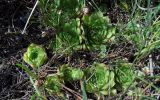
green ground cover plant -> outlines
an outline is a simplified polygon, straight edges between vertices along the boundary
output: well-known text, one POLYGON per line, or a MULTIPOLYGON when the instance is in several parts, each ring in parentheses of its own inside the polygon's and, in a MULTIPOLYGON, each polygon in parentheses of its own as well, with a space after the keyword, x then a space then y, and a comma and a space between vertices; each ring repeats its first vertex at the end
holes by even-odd
MULTIPOLYGON (((99 11, 94 12, 90 14, 89 10, 85 4, 85 0, 79 1, 77 0, 73 2, 74 5, 67 4, 71 2, 71 1, 64 2, 60 0, 56 1, 52 1, 54 2, 50 4, 51 1, 47 2, 47 0, 41 0, 40 3, 43 10, 43 6, 45 5, 49 6, 48 9, 49 7, 51 11, 48 16, 44 15, 44 16, 48 17, 54 15, 54 17, 48 18, 47 19, 43 18, 48 27, 55 27, 56 29, 57 35, 56 40, 53 41, 51 45, 51 48, 56 51, 58 52, 64 50, 66 51, 64 52, 70 52, 74 50, 82 50, 80 49, 89 50, 99 50, 101 45, 102 46, 105 45, 113 36, 115 33, 115 28, 112 26, 108 17, 103 15, 103 12, 99 11), (51 25, 54 24, 55 24, 56 22, 56 25, 51 25), (52 24, 50 24, 51 21, 52 24)), ((44 14, 50 12, 45 10, 44 11, 42 10, 44 14)))
MULTIPOLYGON (((123 99, 125 95, 134 99, 140 100, 141 99, 147 99, 143 96, 145 90, 153 88, 159 93, 159 87, 156 87, 154 83, 149 83, 145 78, 145 73, 137 68, 141 63, 142 67, 148 66, 145 61, 142 65, 141 61, 151 55, 154 51, 159 49, 160 41, 159 27, 160 25, 157 16, 160 9, 159 5, 154 8, 150 7, 152 2, 149 0, 140 1, 138 0, 130 0, 133 2, 129 2, 126 0, 119 1, 120 3, 116 2, 115 6, 117 6, 126 11, 129 16, 128 21, 126 22, 117 21, 114 26, 111 21, 111 17, 107 16, 106 12, 102 12, 104 11, 95 3, 103 1, 91 0, 40 0, 39 5, 42 16, 41 17, 41 23, 47 27, 55 29, 56 33, 56 37, 52 39, 51 43, 49 43, 47 47, 52 50, 52 54, 65 56, 68 59, 67 62, 63 61, 59 64, 57 64, 55 59, 48 58, 46 51, 42 46, 36 44, 32 44, 28 47, 26 52, 24 54, 23 59, 25 63, 17 65, 26 71, 30 77, 30 80, 33 85, 35 89, 35 93, 33 97, 38 99, 47 100, 47 95, 56 95, 63 99, 66 97, 65 93, 65 89, 72 93, 75 97, 82 99, 88 99, 89 94, 96 96, 96 99, 103 99, 106 97, 115 97, 117 96, 121 99, 123 99), (120 43, 128 44, 127 43, 133 46, 134 51, 132 55, 135 58, 131 61, 120 54, 117 56, 121 56, 111 60, 109 57, 109 53, 117 54, 112 47, 116 46, 121 44, 123 49, 124 45, 120 43), (76 60, 70 61, 74 57, 74 53, 79 51, 92 53, 96 51, 96 54, 102 56, 96 56, 95 59, 91 58, 92 60, 88 61, 88 64, 84 64, 83 61, 86 58, 83 55, 83 60, 78 56, 77 56, 76 60), (41 80, 39 75, 41 70, 47 66, 52 68, 57 67, 56 72, 50 73, 43 77, 43 81, 41 80), (73 83, 77 83, 80 87, 79 91, 72 91, 65 86, 73 83), (143 90, 142 88, 138 87, 139 83, 137 82, 143 82, 140 84, 145 84, 146 88, 143 90), (53 62, 53 64, 48 65, 49 60, 53 62), (145 7, 147 8, 139 6, 141 5, 147 6, 145 7), (36 82, 42 81, 40 84, 36 82), (144 75, 139 75, 142 73, 144 75), (32 69, 28 68, 31 67, 32 69)), ((152 95, 150 95, 152 99, 156 98, 152 95)), ((117 52, 122 52, 119 48, 117 52)), ((156 78, 152 76, 153 79, 156 78)))
POLYGON ((114 87, 117 83, 118 85, 118 87, 122 87, 122 89, 125 89, 133 82, 135 74, 134 74, 133 70, 130 69, 131 65, 132 64, 126 63, 125 63, 117 65, 118 66, 118 70, 115 72, 108 67, 108 66, 103 63, 96 63, 94 64, 89 68, 83 70, 75 67, 71 67, 71 66, 67 64, 60 66, 59 72, 51 74, 46 77, 44 83, 42 83, 39 87, 39 84, 35 82, 39 81, 39 77, 38 74, 41 67, 45 67, 43 65, 47 58, 47 55, 44 49, 40 46, 35 44, 31 44, 28 48, 26 53, 24 55, 24 61, 34 68, 35 72, 31 70, 26 66, 19 64, 17 65, 22 68, 29 74, 34 86, 35 86, 37 97, 42 99, 46 99, 46 97, 47 96, 43 95, 43 90, 47 90, 49 94, 56 94, 60 96, 63 96, 63 94, 62 90, 63 86, 62 84, 68 83, 76 81, 82 81, 86 82, 85 87, 86 88, 84 88, 86 92, 96 94, 98 99, 99 98, 104 95, 115 95, 118 88, 114 87), (118 77, 114 76, 117 75, 118 77), (27 59, 26 57, 27 55, 27 59))

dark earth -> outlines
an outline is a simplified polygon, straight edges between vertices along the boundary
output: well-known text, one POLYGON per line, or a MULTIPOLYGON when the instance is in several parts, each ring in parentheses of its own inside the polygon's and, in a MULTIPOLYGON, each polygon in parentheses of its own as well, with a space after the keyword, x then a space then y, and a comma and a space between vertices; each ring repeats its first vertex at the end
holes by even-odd
MULTIPOLYGON (((15 64, 22 61, 23 54, 26 49, 27 46, 31 43, 44 44, 46 43, 48 39, 44 38, 42 38, 41 34, 42 28, 40 31, 40 24, 36 22, 37 23, 32 22, 28 25, 27 29, 24 35, 21 34, 29 14, 33 6, 34 6, 35 0, 0 0, 0 100, 16 99, 21 100, 26 100, 30 98, 31 94, 33 94, 33 88, 29 82, 28 80, 28 76, 24 73, 24 71, 16 67, 15 64)), ((32 19, 37 20, 38 20, 38 10, 36 9, 32 18, 32 19)))

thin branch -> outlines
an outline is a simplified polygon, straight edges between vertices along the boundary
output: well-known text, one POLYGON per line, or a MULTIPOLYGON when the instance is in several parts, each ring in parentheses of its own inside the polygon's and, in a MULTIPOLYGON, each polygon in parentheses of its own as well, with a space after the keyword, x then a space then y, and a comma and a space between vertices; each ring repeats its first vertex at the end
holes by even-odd
POLYGON ((153 76, 153 66, 152 55, 150 53, 149 58, 149 63, 150 75, 153 76))
POLYGON ((37 0, 29 16, 26 23, 24 28, 21 34, 24 34, 25 32, 29 22, 32 15, 35 9, 38 4, 39 0, 37 0))
POLYGON ((76 91, 72 90, 71 89, 67 87, 62 84, 61 84, 64 89, 75 95, 75 96, 81 100, 82 100, 82 96, 78 93, 76 91))

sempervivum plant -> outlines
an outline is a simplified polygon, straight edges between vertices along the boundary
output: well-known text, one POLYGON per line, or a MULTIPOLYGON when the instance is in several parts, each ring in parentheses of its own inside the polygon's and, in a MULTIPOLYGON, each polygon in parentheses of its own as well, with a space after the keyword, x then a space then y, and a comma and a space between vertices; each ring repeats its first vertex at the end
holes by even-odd
POLYGON ((61 81, 58 76, 59 75, 51 75, 47 77, 45 81, 44 86, 47 91, 52 94, 54 93, 54 94, 58 93, 56 94, 60 93, 60 92, 62 88, 61 81))
POLYGON ((86 76, 87 80, 86 85, 86 91, 90 93, 94 93, 99 94, 108 95, 110 91, 110 93, 111 93, 113 89, 114 84, 115 86, 114 77, 115 75, 113 71, 109 70, 109 69, 105 64, 101 63, 97 63, 90 68, 86 70, 86 76))
POLYGON ((129 85, 130 86, 133 82, 135 77, 135 74, 132 68, 131 69, 132 64, 130 63, 120 63, 118 66, 116 74, 117 74, 117 76, 116 81, 120 84, 118 85, 122 87, 122 89, 127 89, 129 85))
POLYGON ((78 48, 77 44, 78 46, 80 43, 79 39, 80 31, 80 27, 79 29, 80 25, 80 19, 76 18, 78 19, 73 19, 68 22, 63 24, 64 26, 62 30, 64 31, 58 33, 60 34, 57 34, 57 38, 56 39, 53 43, 53 50, 56 50, 58 52, 62 52, 64 50, 68 53, 69 53, 73 50, 77 50, 78 48), (68 48, 69 49, 64 49, 64 48, 68 48))
POLYGON ((34 68, 38 68, 43 65, 46 61, 47 59, 47 55, 44 48, 40 46, 35 44, 31 44, 27 49, 27 52, 25 52, 23 57, 24 61, 30 65, 30 66, 34 68))
POLYGON ((112 40, 114 35, 115 35, 115 29, 112 25, 111 27, 110 20, 107 16, 104 16, 102 12, 96 12, 90 15, 87 15, 83 16, 83 26, 85 34, 85 36, 84 36, 86 40, 87 41, 85 41, 88 46, 92 49, 99 49, 101 45, 103 45, 109 42, 109 40, 112 40))
POLYGON ((63 65, 62 65, 60 69, 60 71, 61 75, 66 82, 68 82, 77 81, 82 79, 84 75, 83 71, 81 69, 72 67, 67 64, 63 65))

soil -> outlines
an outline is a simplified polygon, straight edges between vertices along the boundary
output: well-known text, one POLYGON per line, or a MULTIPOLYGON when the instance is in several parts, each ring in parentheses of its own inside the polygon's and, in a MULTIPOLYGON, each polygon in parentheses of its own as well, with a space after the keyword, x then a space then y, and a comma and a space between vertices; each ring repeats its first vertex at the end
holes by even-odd
MULTIPOLYGON (((14 65, 22 61, 23 54, 26 50, 27 46, 31 43, 41 44, 45 44, 45 43, 47 39, 46 38, 42 38, 41 33, 41 29, 38 28, 39 24, 37 23, 32 23, 32 22, 28 25, 27 30, 23 36, 21 33, 22 31, 26 22, 29 13, 34 4, 35 0, 1 0, 0 3, 0 100, 17 99, 21 99, 28 100, 33 92, 33 88, 30 83, 27 75, 24 71, 19 68, 18 68, 14 65)), ((36 19, 37 17, 38 10, 36 10, 32 18, 36 19)))

